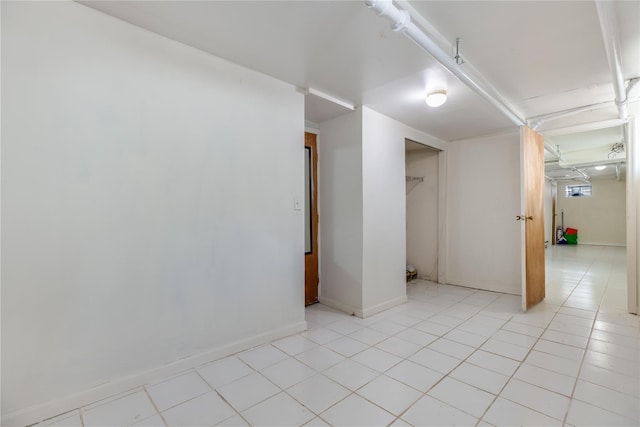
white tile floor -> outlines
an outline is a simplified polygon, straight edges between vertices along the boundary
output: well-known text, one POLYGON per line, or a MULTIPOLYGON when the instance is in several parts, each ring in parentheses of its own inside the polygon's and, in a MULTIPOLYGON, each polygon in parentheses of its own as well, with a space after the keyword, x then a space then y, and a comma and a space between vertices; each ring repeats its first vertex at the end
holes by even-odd
POLYGON ((330 425, 393 426, 450 425, 554 425, 583 426, 640 425, 640 331, 638 317, 626 313, 625 249, 621 248, 577 246, 547 248, 547 299, 529 312, 522 314, 518 297, 416 280, 408 286, 409 302, 363 321, 318 304, 307 308, 308 331, 233 356, 48 420, 43 425, 70 426, 151 426, 330 425))

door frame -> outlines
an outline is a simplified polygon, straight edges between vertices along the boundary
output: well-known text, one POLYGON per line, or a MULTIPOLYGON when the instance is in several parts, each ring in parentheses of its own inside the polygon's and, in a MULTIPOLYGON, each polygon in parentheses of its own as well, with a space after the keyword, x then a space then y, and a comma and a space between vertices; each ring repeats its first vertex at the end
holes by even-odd
POLYGON ((640 198, 638 194, 640 188, 640 108, 634 106, 628 122, 624 127, 626 142, 627 160, 626 183, 626 212, 627 220, 626 224, 627 266, 627 309, 629 313, 638 314, 640 287, 640 274, 638 268, 638 262, 640 262, 640 252, 638 248, 640 229, 640 198))
MULTIPOLYGON (((423 142, 423 135, 413 133, 411 134, 406 134, 403 139, 403 144, 408 140, 428 147, 438 152, 438 217, 437 221, 438 231, 437 246, 438 244, 437 255, 437 282, 443 284, 447 284, 447 265, 446 261, 447 251, 447 209, 446 205, 447 177, 447 144, 432 140, 428 142, 423 142)), ((406 150, 404 162, 405 166, 405 176, 406 174, 406 150)), ((404 215, 406 220, 406 204, 404 215)))
MULTIPOLYGON (((437 166, 438 184, 437 204, 438 204, 436 224, 437 228, 437 247, 436 254, 437 260, 435 281, 439 283, 446 283, 446 252, 445 248, 446 242, 446 229, 445 225, 446 213, 445 185, 446 175, 446 152, 445 147, 439 147, 434 144, 425 143, 405 136, 405 144, 409 141, 416 144, 422 145, 436 152, 438 165, 437 166)), ((405 148, 405 157, 404 161, 405 167, 405 174, 406 176, 407 152, 405 148)), ((407 216, 406 205, 405 205, 405 220, 407 216)), ((406 235, 405 237, 405 246, 406 244, 406 235)))
POLYGON ((305 203, 305 216, 309 215, 311 228, 311 253, 305 252, 305 306, 313 304, 319 301, 320 293, 320 253, 319 230, 319 201, 318 196, 319 192, 318 181, 318 164, 319 160, 318 153, 318 132, 305 129, 305 141, 304 145, 306 157, 306 148, 310 146, 311 161, 309 166, 311 174, 311 182, 306 182, 306 175, 304 185, 310 185, 309 194, 311 198, 311 212, 307 212, 305 203), (307 292, 307 286, 307 268, 315 268, 315 276, 317 280, 315 287, 315 298, 307 292), (315 254, 315 261, 310 262, 315 265, 310 265, 308 255, 315 254), (313 140, 308 139, 306 135, 313 135, 313 140))
POLYGON ((638 268, 640 261, 640 251, 638 247, 640 239, 640 198, 638 194, 640 190, 640 106, 632 103, 630 107, 630 113, 628 122, 624 123, 617 119, 594 123, 565 127, 541 132, 542 134, 559 135, 603 128, 611 126, 623 126, 627 143, 625 148, 627 153, 626 190, 626 242, 627 258, 626 262, 627 276, 627 312, 638 315, 640 303, 640 272, 638 268))

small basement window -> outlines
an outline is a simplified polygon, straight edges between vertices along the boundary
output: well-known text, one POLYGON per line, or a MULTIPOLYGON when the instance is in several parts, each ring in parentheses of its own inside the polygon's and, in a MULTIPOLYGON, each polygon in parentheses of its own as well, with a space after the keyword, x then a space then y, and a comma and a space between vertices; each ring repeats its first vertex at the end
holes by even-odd
POLYGON ((592 188, 591 184, 582 184, 580 185, 567 185, 565 188, 565 197, 573 197, 592 196, 592 188))

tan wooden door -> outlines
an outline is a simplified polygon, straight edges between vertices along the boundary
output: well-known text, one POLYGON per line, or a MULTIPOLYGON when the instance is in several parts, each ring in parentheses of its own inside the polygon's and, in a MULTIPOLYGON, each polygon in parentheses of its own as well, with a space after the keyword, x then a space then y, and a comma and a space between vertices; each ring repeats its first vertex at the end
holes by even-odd
POLYGON ((525 126, 521 128, 521 152, 523 184, 522 213, 517 218, 524 222, 524 245, 522 306, 526 310, 543 300, 545 296, 545 252, 544 243, 545 239, 544 230, 544 137, 525 126))
POLYGON ((305 228, 305 306, 318 302, 318 286, 319 282, 318 263, 318 221, 317 198, 317 154, 316 135, 311 133, 305 133, 305 228))

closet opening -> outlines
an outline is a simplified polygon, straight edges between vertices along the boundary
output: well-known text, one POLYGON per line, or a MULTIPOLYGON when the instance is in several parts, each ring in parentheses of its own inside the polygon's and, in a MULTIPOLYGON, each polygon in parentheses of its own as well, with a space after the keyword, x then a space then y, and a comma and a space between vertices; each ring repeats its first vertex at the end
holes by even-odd
POLYGON ((405 144, 406 198, 406 230, 407 280, 420 279, 438 282, 439 268, 439 212, 440 208, 439 179, 439 157, 441 150, 406 139, 405 144))

